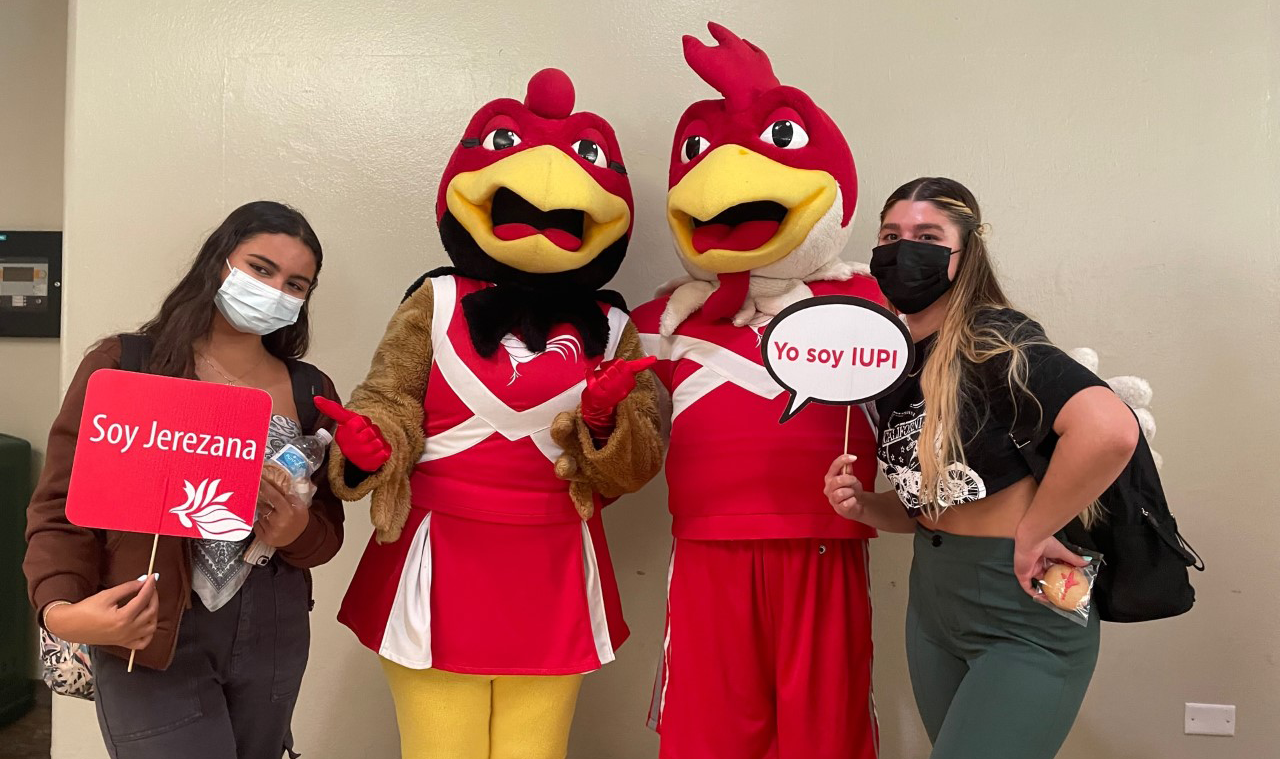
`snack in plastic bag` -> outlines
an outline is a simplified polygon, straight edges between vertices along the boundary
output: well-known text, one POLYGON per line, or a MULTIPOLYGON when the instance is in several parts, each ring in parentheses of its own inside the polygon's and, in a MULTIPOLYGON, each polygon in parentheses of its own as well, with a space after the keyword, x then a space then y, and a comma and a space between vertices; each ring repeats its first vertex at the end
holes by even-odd
POLYGON ((1076 550, 1081 556, 1090 559, 1090 563, 1083 567, 1078 568, 1062 563, 1052 564, 1041 579, 1036 581, 1039 592, 1038 600, 1047 605, 1055 612, 1083 626, 1088 626, 1092 605, 1092 591, 1101 561, 1101 555, 1095 552, 1076 550))

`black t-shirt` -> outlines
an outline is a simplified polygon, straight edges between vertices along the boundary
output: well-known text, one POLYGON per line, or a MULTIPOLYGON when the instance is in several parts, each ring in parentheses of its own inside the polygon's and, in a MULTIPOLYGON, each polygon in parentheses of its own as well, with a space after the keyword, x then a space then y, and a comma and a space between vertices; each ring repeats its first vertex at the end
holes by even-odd
MULTIPOLYGON (((1052 426, 1060 410, 1077 392, 1092 386, 1106 386, 1102 380, 1048 341, 1040 325, 1013 309, 999 309, 980 314, 977 329, 993 328, 1016 343, 1031 342, 1023 349, 1027 361, 1026 386, 1034 401, 1016 387, 1011 391, 1008 381, 1009 354, 966 367, 971 390, 960 403, 960 437, 964 451, 964 463, 952 462, 947 468, 943 482, 949 507, 991 496, 1032 474, 1010 435, 1018 414, 1029 414, 1041 429, 1052 426)), ((880 422, 878 453, 879 463, 912 517, 921 515, 919 495, 921 479, 917 444, 926 411, 919 377, 933 348, 936 335, 916 343, 916 359, 907 380, 892 393, 876 401, 880 422)))

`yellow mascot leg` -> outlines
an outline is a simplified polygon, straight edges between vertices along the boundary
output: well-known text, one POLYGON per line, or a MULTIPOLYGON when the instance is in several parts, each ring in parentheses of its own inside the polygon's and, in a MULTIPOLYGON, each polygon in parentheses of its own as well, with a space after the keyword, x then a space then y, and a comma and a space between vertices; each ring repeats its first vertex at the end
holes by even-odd
POLYGON ((565 759, 571 725, 582 676, 502 676, 494 679, 490 733, 492 745, 490 759, 565 759))
POLYGON ((490 759, 490 713, 493 689, 491 677, 456 674, 433 669, 414 670, 382 658, 382 664, 393 695, 401 739, 402 759, 490 759))

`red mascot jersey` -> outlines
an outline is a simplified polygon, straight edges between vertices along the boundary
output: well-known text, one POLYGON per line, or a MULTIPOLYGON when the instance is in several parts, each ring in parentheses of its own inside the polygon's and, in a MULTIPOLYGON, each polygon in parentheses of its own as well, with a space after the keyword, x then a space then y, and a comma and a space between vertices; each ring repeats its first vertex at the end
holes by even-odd
MULTIPOLYGON (((671 395, 673 407, 670 446, 665 467, 674 535, 678 539, 717 540, 792 538, 866 538, 876 536, 873 528, 837 515, 823 495, 822 482, 829 465, 843 450, 847 409, 842 407, 811 403, 785 424, 780 422, 789 396, 766 371, 760 350, 765 326, 735 327, 730 320, 709 320, 699 310, 683 322, 670 339, 659 336, 659 321, 667 302, 666 296, 645 304, 632 312, 646 351, 660 359, 654 370, 671 395)), ((869 408, 854 408, 849 428, 849 451, 859 457, 852 470, 868 489, 874 486, 876 471, 876 433, 869 408)), ((873 279, 859 274, 846 282, 809 282, 814 295, 853 295, 880 303, 885 302, 873 279)))
POLYGON ((462 313, 461 298, 487 284, 459 277, 439 277, 425 285, 433 288, 432 362, 425 400, 426 448, 411 477, 412 509, 399 541, 383 545, 371 539, 338 615, 372 651, 403 666, 492 675, 559 675, 589 672, 610 661, 627 635, 599 512, 585 523, 573 507, 567 482, 554 476, 554 463, 563 451, 551 440, 550 427, 557 414, 577 407, 588 371, 613 356, 628 319, 622 310, 606 307, 611 339, 604 357, 588 358, 571 326, 552 332, 545 352, 533 354, 518 339, 508 338, 494 355, 485 359, 475 351, 462 313))

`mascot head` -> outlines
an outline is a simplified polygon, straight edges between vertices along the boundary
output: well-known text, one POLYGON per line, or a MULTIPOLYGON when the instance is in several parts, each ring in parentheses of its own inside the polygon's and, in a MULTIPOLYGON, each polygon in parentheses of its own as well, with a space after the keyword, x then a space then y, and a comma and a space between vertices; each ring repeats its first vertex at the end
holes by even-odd
POLYGON ((442 241, 453 264, 452 273, 490 282, 494 285, 470 296, 463 303, 476 347, 485 355, 491 355, 504 335, 515 331, 534 350, 544 350, 547 333, 555 324, 569 322, 579 329, 586 351, 598 356, 607 344, 608 326, 599 303, 620 301, 619 296, 599 290, 615 275, 625 255, 633 220, 633 199, 620 149, 611 125, 597 114, 574 111, 575 92, 569 77, 558 69, 545 69, 531 77, 524 102, 506 98, 490 101, 473 116, 448 163, 439 187, 436 210, 442 241))
POLYGON ((848 143, 831 118, 803 91, 780 84, 764 51, 714 22, 708 26, 718 45, 709 47, 690 35, 683 38, 684 55, 689 66, 723 98, 692 103, 680 119, 671 153, 667 217, 684 268, 696 279, 711 281, 719 275, 748 272, 767 277, 802 279, 838 258, 850 234, 857 196, 856 171, 848 143))

